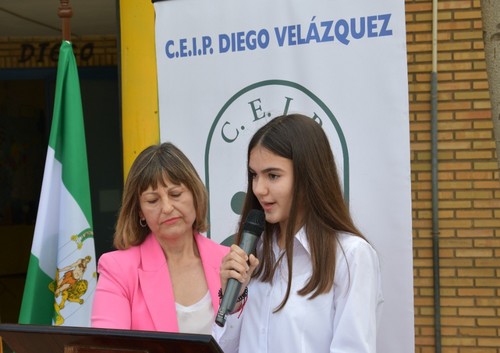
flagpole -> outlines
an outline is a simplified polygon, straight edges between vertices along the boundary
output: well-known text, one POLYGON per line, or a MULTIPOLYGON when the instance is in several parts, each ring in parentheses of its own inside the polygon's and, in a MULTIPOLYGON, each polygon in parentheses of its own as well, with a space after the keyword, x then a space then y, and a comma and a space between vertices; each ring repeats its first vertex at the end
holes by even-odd
POLYGON ((58 9, 58 15, 61 19, 62 23, 62 39, 65 41, 71 41, 71 34, 70 21, 73 14, 72 9, 69 3, 69 0, 60 0, 60 5, 58 9))
POLYGON ((59 52, 54 99, 54 107, 37 217, 19 317, 19 324, 91 327, 91 308, 97 280, 90 188, 84 126, 83 111, 77 66, 71 43, 69 23, 72 12, 68 0, 61 0, 58 14, 62 21, 62 41, 59 52))

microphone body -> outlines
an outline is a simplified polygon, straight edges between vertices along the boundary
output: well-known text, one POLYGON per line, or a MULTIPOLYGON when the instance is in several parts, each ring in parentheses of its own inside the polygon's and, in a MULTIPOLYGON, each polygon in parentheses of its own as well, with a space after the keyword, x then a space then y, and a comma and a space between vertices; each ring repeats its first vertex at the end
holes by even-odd
MULTIPOLYGON (((239 246, 248 255, 254 252, 258 240, 264 229, 265 221, 265 215, 261 210, 251 209, 243 226, 243 230, 239 246)), ((228 281, 215 321, 219 326, 223 327, 225 324, 227 314, 233 311, 236 303, 237 298, 241 289, 242 283, 231 277, 228 281)))

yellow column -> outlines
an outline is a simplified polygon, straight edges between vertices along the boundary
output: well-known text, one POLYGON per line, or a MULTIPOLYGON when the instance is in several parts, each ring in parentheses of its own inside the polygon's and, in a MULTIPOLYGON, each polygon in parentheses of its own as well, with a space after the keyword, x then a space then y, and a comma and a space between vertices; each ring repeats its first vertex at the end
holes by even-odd
POLYGON ((120 0, 120 42, 122 125, 123 160, 124 176, 126 176, 134 159, 145 147, 160 142, 159 125, 157 79, 154 22, 154 8, 151 0, 120 0))

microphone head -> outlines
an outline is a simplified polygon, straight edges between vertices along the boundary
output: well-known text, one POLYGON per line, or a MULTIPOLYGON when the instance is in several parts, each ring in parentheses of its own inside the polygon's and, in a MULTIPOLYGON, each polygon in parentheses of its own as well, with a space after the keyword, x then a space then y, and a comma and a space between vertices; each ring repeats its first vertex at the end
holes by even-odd
POLYGON ((245 222, 243 226, 243 230, 251 233, 257 236, 260 236, 264 229, 265 225, 265 215, 263 211, 255 209, 251 209, 248 214, 245 222))

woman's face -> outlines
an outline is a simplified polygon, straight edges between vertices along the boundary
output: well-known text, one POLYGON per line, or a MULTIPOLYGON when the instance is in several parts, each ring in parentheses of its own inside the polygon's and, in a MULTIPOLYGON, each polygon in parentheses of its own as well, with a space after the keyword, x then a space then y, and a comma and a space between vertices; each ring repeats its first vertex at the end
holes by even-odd
POLYGON ((155 190, 151 186, 140 195, 140 216, 145 219, 151 231, 160 239, 172 239, 178 237, 193 235, 193 227, 196 217, 196 211, 194 205, 194 200, 192 192, 183 184, 175 184, 166 178, 164 187, 159 182, 155 190))
POLYGON ((252 176, 252 189, 259 202, 264 210, 267 222, 275 224, 279 223, 282 232, 284 232, 288 221, 293 198, 293 164, 291 160, 277 155, 259 145, 251 149, 249 161, 249 171, 252 176))

